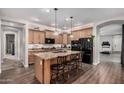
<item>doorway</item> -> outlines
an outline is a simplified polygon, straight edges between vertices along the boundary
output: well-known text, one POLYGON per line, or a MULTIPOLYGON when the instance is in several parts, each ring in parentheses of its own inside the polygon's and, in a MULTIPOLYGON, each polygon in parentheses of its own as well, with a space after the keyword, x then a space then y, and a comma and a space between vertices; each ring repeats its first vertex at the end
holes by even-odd
POLYGON ((5 31, 4 34, 4 58, 11 59, 18 59, 18 53, 17 55, 18 51, 17 53, 18 47, 18 43, 17 32, 11 31, 5 31))
POLYGON ((122 35, 116 35, 114 36, 113 37, 113 51, 117 52, 121 52, 122 40, 122 35))
POLYGON ((3 58, 2 66, 1 67, 2 71, 13 69, 19 66, 22 66, 22 64, 20 60, 20 35, 19 31, 21 30, 12 29, 8 29, 6 26, 6 29, 3 29, 3 34, 2 39, 3 37, 2 44, 2 50, 3 48, 2 53, 2 60, 3 58))
POLYGON ((100 62, 108 62, 121 63, 121 52, 122 36, 122 25, 120 24, 110 24, 106 26, 105 26, 100 29, 100 62))

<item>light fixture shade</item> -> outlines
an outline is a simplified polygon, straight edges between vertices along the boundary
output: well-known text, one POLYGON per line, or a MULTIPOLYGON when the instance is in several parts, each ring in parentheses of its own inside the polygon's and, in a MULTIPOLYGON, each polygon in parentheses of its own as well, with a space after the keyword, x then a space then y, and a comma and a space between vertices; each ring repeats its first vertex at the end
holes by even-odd
POLYGON ((87 39, 88 42, 90 42, 90 39, 87 39))
POLYGON ((70 33, 71 31, 70 38, 73 38, 72 31, 73 26, 72 23, 73 25, 72 19, 73 21, 73 16, 70 17, 71 23, 71 29, 70 33))
POLYGON ((75 37, 71 34, 70 37, 71 38, 75 37))
POLYGON ((54 32, 54 35, 57 36, 60 34, 58 32, 54 32))
POLYGON ((58 8, 54 8, 55 14, 55 30, 54 35, 56 36, 60 35, 59 34, 57 30, 57 12, 58 8))
POLYGON ((41 11, 43 12, 50 13, 51 9, 50 11, 50 8, 42 8, 41 11))

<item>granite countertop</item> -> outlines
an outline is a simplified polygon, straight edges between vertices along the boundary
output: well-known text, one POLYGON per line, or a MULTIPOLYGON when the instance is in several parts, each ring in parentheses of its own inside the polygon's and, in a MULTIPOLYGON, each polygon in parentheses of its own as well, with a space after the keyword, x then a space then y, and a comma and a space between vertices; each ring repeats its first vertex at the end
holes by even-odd
POLYGON ((48 52, 60 50, 72 50, 69 48, 64 48, 52 49, 45 49, 39 48, 37 49, 30 49, 27 51, 32 52, 48 52))
POLYGON ((56 51, 52 52, 44 52, 38 53, 34 53, 35 56, 40 57, 40 58, 45 60, 52 59, 53 59, 59 56, 67 56, 68 55, 80 53, 80 51, 74 51, 69 50, 65 51, 60 51, 56 52, 58 51, 54 52, 56 51))

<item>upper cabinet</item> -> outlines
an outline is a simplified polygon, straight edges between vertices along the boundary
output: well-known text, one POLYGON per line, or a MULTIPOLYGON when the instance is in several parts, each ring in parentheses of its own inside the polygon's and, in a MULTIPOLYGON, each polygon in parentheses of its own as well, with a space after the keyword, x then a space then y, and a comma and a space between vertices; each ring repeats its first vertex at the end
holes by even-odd
POLYGON ((93 30, 93 28, 87 28, 85 29, 80 30, 76 31, 73 31, 72 34, 73 36, 72 40, 78 40, 80 38, 84 38, 91 37, 93 30))
POLYGON ((57 36, 55 36, 55 44, 62 44, 63 42, 63 35, 61 34, 57 36))
POLYGON ((68 44, 68 39, 67 34, 63 34, 63 44, 68 44))
POLYGON ((72 32, 73 38, 70 39, 72 40, 78 40, 80 37, 80 31, 74 31, 72 32))
POLYGON ((49 30, 45 30, 45 37, 48 38, 54 38, 54 32, 49 30))
POLYGON ((63 42, 63 35, 62 34, 56 35, 58 36, 55 36, 53 31, 51 31, 47 30, 46 32, 45 30, 45 37, 47 38, 51 38, 55 39, 55 44, 62 44, 63 42))
POLYGON ((63 39, 63 44, 71 44, 71 39, 69 34, 63 34, 63 38, 62 41, 63 39))
POLYGON ((29 44, 32 44, 33 43, 34 35, 33 31, 34 32, 33 30, 29 30, 29 36, 28 34, 29 39, 28 37, 29 44))
POLYGON ((36 44, 40 43, 39 36, 39 31, 34 31, 34 38, 33 43, 36 44))
POLYGON ((71 41, 72 39, 68 33, 67 35, 67 44, 71 44, 71 41))
POLYGON ((43 43, 44 45, 45 41, 45 32, 41 31, 43 32, 39 32, 39 43, 43 43))
POLYGON ((42 31, 29 29, 29 44, 40 44, 44 43, 45 39, 44 40, 45 36, 45 33, 42 31))
POLYGON ((79 37, 85 37, 86 38, 91 36, 93 31, 93 28, 86 28, 88 29, 84 29, 81 31, 81 35, 83 35, 79 37))
POLYGON ((29 43, 32 44, 44 44, 45 42, 45 38, 50 38, 55 39, 55 44, 71 44, 71 40, 78 40, 80 38, 86 38, 91 36, 93 31, 93 28, 85 28, 87 29, 77 30, 79 31, 74 31, 72 32, 73 38, 69 38, 71 37, 67 34, 61 34, 57 36, 55 36, 53 31, 48 30, 42 31, 29 29, 29 43))

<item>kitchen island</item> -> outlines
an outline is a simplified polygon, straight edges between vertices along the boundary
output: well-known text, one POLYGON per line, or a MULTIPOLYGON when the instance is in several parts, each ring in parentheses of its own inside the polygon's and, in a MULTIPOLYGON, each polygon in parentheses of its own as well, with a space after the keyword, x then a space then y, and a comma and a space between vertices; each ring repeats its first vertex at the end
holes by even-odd
POLYGON ((40 83, 45 84, 50 84, 51 76, 51 70, 50 65, 56 63, 57 61, 57 57, 60 56, 67 56, 68 57, 72 54, 80 54, 80 52, 79 51, 75 51, 67 50, 65 51, 56 51, 50 52, 36 53, 34 54, 35 58, 35 77, 36 77, 39 82, 40 80, 40 83))

